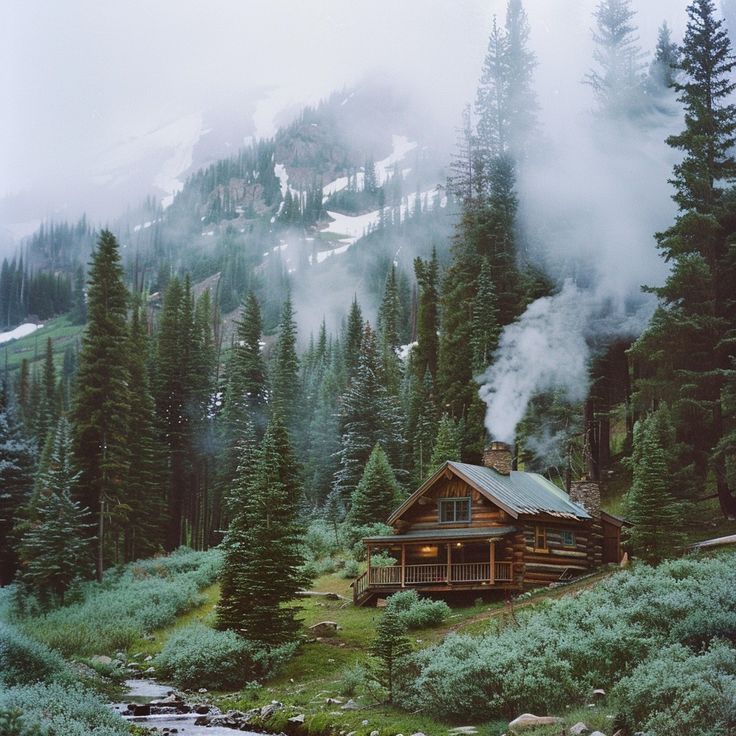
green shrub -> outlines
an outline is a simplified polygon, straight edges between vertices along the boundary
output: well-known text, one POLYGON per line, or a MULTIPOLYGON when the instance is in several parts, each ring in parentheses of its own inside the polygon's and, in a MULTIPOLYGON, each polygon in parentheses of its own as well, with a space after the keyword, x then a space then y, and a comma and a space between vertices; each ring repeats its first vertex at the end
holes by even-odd
POLYGON ((261 678, 273 672, 295 652, 295 644, 267 650, 231 631, 218 631, 199 624, 192 624, 177 631, 170 636, 154 663, 164 677, 170 677, 178 686, 186 688, 203 687, 214 689, 240 688, 248 682, 261 678))
POLYGON ((361 572, 361 567, 359 562, 355 560, 351 559, 346 561, 340 573, 340 577, 344 579, 353 579, 359 576, 361 572))
POLYGON ((393 534, 393 528, 383 523, 375 523, 370 525, 354 526, 347 524, 343 525, 342 534, 345 541, 346 548, 352 551, 353 556, 359 561, 365 560, 367 555, 367 551, 365 546, 361 540, 366 537, 375 536, 381 536, 393 534))
POLYGON ((416 629, 439 625, 450 615, 451 610, 445 602, 440 600, 434 601, 428 598, 420 598, 415 590, 406 590, 395 593, 388 598, 387 608, 396 612, 407 629, 416 629))
POLYGON ((30 638, 9 624, 0 622, 0 683, 6 686, 25 685, 43 681, 72 681, 72 675, 66 663, 58 653, 30 638))
POLYGON ((397 565, 397 560, 386 552, 381 552, 371 556, 371 567, 391 567, 397 565))
POLYGON ((333 527, 322 519, 317 519, 310 522, 303 538, 303 542, 307 551, 307 557, 313 559, 321 559, 332 556, 339 551, 339 546, 335 537, 335 533, 333 527))
POLYGON ((687 734, 691 736, 720 736, 736 732, 736 649, 722 641, 715 641, 707 650, 697 654, 682 645, 676 644, 656 652, 651 658, 638 666, 614 687, 613 696, 619 705, 618 722, 632 732, 638 730, 651 734, 687 734))
POLYGON ((65 685, 57 683, 37 683, 37 684, 0 690, 0 711, 22 713, 22 719, 15 719, 15 728, 21 727, 13 736, 34 736, 39 733, 48 736, 129 736, 129 728, 125 720, 111 710, 98 695, 78 685, 65 685))
POLYGON ((366 670, 361 664, 355 664, 342 670, 340 677, 340 694, 349 697, 354 696, 364 684, 366 680, 366 670))
POLYGON ((96 654, 111 654, 128 648, 141 636, 170 624, 182 613, 202 603, 204 599, 199 590, 215 581, 221 564, 219 551, 197 552, 183 548, 168 556, 140 561, 109 571, 101 584, 88 583, 83 586, 81 601, 46 613, 22 619, 19 624, 28 634, 66 655, 90 656, 96 654))
POLYGON ((558 710, 576 703, 583 703, 593 687, 610 688, 663 648, 676 644, 698 647, 715 636, 736 639, 736 554, 710 559, 690 559, 668 562, 654 568, 642 565, 631 571, 621 571, 589 590, 517 612, 518 626, 493 627, 482 637, 452 635, 442 643, 416 653, 413 659, 414 682, 399 696, 403 705, 413 709, 420 708, 438 717, 457 718, 471 710, 481 718, 509 717, 522 712, 558 710))

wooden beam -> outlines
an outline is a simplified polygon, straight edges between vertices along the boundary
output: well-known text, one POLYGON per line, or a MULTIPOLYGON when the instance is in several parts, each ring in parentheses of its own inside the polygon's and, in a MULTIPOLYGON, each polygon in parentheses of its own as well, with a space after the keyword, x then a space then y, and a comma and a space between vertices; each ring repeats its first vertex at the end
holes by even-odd
POLYGON ((405 548, 405 544, 401 544, 401 588, 405 587, 405 563, 406 559, 405 554, 406 550, 405 548))
POLYGON ((368 582, 369 587, 371 583, 371 548, 370 543, 366 543, 367 553, 367 562, 368 582))
POLYGON ((448 584, 452 583, 451 582, 452 560, 452 544, 448 542, 447 545, 447 562, 446 579, 448 584))
POLYGON ((490 548, 490 583, 493 584, 495 583, 495 544, 494 540, 489 542, 490 548))

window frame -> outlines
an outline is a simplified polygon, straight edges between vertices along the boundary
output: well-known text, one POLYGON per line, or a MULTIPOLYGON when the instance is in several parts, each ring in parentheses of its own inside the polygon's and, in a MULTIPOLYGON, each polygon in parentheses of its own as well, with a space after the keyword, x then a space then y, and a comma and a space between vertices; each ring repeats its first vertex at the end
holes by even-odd
POLYGON ((534 530, 534 552, 548 553, 549 549, 547 535, 547 529, 541 525, 535 525, 534 530), (540 540, 542 543, 540 546, 540 540))
POLYGON ((568 548, 576 548, 577 546, 576 534, 575 531, 569 530, 561 530, 561 543, 563 547, 568 548), (571 541, 569 542, 564 538, 568 534, 571 541))
POLYGON ((472 518, 472 499, 469 495, 464 497, 447 497, 438 499, 438 519, 440 524, 448 524, 469 523, 472 518), (457 519, 457 510, 460 505, 463 501, 467 508, 467 518, 457 519), (443 519, 443 507, 449 507, 453 508, 453 519, 443 519))

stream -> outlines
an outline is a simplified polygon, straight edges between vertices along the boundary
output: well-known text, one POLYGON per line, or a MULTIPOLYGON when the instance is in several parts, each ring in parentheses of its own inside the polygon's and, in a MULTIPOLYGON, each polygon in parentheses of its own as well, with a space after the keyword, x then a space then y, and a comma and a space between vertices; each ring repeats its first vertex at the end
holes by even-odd
MULTIPOLYGON (((122 715, 127 721, 146 727, 155 728, 162 732, 166 729, 167 733, 178 734, 185 736, 231 736, 236 732, 250 736, 260 736, 254 733, 220 726, 200 726, 194 725, 194 721, 199 717, 195 712, 185 714, 168 714, 141 716, 122 715)), ((129 703, 142 704, 147 704, 164 698, 173 691, 171 686, 163 685, 148 679, 130 679, 125 681, 126 690, 123 702, 112 705, 113 710, 123 715, 129 703)))

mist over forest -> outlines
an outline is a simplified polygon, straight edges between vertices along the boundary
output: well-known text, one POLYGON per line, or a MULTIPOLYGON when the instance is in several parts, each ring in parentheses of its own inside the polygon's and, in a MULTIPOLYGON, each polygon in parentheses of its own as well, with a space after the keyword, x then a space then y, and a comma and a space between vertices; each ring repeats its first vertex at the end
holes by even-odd
POLYGON ((6 104, 0 116, 0 657, 0 736, 124 735, 137 725, 202 734, 249 730, 301 736, 411 734, 503 733, 721 736, 736 729, 732 692, 736 674, 733 544, 736 538, 736 0, 485 0, 346 3, 333 0, 99 5, 83 0, 46 7, 12 0, 0 49, 6 104))

